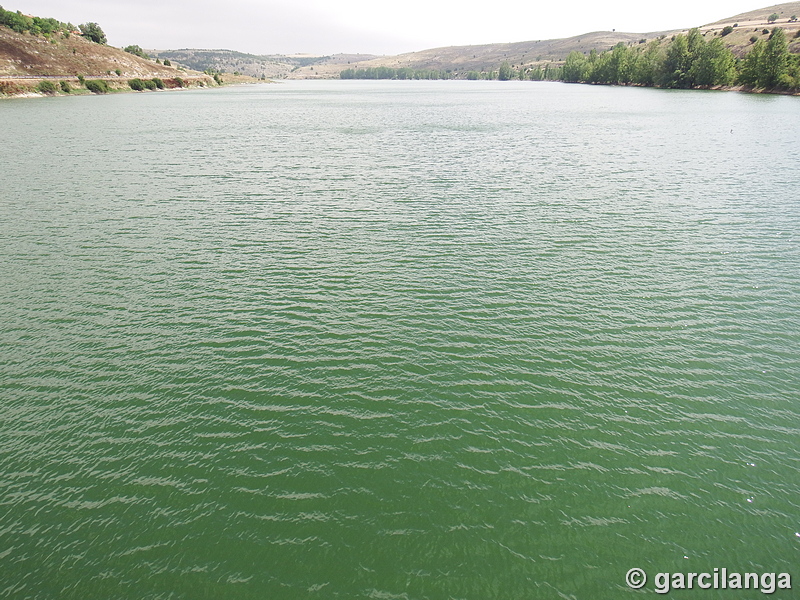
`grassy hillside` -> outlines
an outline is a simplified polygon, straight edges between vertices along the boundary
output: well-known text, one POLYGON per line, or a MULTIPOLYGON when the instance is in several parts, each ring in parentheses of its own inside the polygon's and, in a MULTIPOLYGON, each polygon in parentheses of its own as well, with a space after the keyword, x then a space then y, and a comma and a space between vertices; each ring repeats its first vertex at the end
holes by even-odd
POLYGON ((800 17, 800 2, 790 2, 766 7, 735 15, 708 25, 709 26, 724 26, 728 24, 737 23, 741 24, 749 22, 761 23, 766 22, 769 16, 774 13, 779 15, 779 19, 776 23, 781 23, 785 22, 794 15, 800 17))
POLYGON ((700 30, 707 34, 721 35, 726 26, 734 29, 723 37, 725 45, 740 57, 748 52, 757 39, 767 39, 770 35, 763 30, 771 31, 776 26, 784 29, 790 42, 789 50, 793 53, 800 53, 800 38, 795 37, 800 29, 800 21, 791 22, 790 19, 794 16, 800 17, 800 2, 792 2, 767 7, 732 16, 710 24, 702 26, 700 30), (780 17, 774 22, 769 22, 769 16, 776 14, 780 17))

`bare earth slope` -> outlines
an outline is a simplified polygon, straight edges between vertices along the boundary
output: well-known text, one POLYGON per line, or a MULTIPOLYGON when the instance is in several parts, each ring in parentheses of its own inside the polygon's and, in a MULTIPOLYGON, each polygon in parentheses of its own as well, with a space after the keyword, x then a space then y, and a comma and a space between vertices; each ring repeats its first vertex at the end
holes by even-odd
POLYGON ((50 39, 25 33, 17 33, 6 27, 0 26, 0 78, 60 77, 73 77, 79 75, 87 77, 100 77, 114 75, 119 68, 122 78, 173 78, 177 76, 184 78, 206 77, 199 73, 183 72, 174 67, 167 67, 112 47, 94 43, 76 35, 69 36, 55 35, 50 39))

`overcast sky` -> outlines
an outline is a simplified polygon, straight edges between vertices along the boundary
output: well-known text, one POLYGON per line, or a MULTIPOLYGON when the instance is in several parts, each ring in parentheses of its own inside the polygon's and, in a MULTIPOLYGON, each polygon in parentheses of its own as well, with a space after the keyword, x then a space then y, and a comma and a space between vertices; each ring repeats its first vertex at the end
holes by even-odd
POLYGON ((77 24, 92 21, 99 23, 113 46, 136 44, 148 49, 223 48, 258 54, 318 54, 351 53, 394 54, 442 46, 522 41, 567 37, 598 30, 612 30, 641 33, 701 25, 761 7, 758 0, 674 0, 665 4, 638 0, 578 0, 538 4, 532 1, 484 0, 327 0, 0 0, 3 8, 77 24))

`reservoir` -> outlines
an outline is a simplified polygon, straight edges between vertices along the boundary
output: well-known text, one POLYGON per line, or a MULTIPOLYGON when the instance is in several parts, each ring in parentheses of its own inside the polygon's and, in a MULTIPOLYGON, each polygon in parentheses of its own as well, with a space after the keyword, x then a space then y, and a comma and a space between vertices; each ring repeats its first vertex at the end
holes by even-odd
MULTIPOLYGON (((646 571, 650 593, 656 573, 731 571, 792 574, 792 588, 800 587, 800 174, 797 167, 800 97, 495 81, 296 81, 210 90, 0 101, 0 598, 508 600, 540 599, 609 600, 636 596, 624 579, 632 567, 646 571)), ((751 592, 710 589, 702 598, 754 597, 751 592)))

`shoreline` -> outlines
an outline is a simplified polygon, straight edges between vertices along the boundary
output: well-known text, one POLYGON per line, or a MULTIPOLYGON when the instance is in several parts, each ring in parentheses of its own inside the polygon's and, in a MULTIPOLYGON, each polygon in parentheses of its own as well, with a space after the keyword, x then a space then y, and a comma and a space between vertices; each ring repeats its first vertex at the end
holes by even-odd
MULTIPOLYGON (((111 76, 94 77, 85 81, 101 80, 108 82, 117 82, 125 84, 118 87, 109 86, 108 92, 98 93, 94 92, 81 85, 77 77, 60 77, 56 76, 36 77, 8 77, 0 76, 0 100, 45 98, 50 97, 62 97, 137 93, 182 91, 206 89, 218 89, 231 86, 263 84, 274 84, 279 82, 270 79, 263 80, 242 76, 232 76, 238 80, 217 84, 210 77, 200 76, 190 76, 183 78, 183 82, 188 85, 179 86, 173 85, 157 89, 135 90, 127 85, 130 80, 111 76), (74 86, 70 92, 57 91, 53 93, 37 92, 35 88, 42 81, 60 82, 65 81, 74 86), (24 87, 19 93, 3 93, 3 83, 24 87)), ((707 91, 734 92, 763 95, 777 95, 799 97, 800 91, 761 89, 739 86, 720 86, 688 88, 678 88, 684 91, 707 91)), ((561 83, 571 85, 582 85, 616 87, 633 87, 670 91, 674 88, 666 88, 633 84, 619 84, 576 82, 568 82, 553 80, 552 83, 561 83)), ((327 79, 333 82, 337 79, 327 79)), ((539 83, 534 80, 529 83, 539 83)))
POLYGON ((686 88, 671 88, 656 86, 650 86, 638 84, 612 83, 571 82, 567 82, 555 80, 555 82, 573 85, 583 85, 613 87, 633 87, 646 89, 650 89, 674 91, 678 90, 685 91, 710 91, 735 92, 753 94, 779 95, 790 96, 800 96, 800 90, 789 90, 771 89, 751 88, 743 85, 725 86, 694 87, 686 88))
POLYGON ((98 93, 86 88, 85 84, 75 76, 0 76, 0 100, 57 97, 134 93, 178 91, 205 89, 214 89, 236 85, 249 85, 257 83, 275 83, 271 80, 260 80, 244 76, 224 75, 228 80, 219 85, 211 76, 188 74, 184 77, 179 76, 163 79, 158 77, 150 78, 131 78, 107 75, 83 78, 84 82, 101 81, 106 84, 108 90, 98 93), (135 79, 145 82, 160 82, 153 89, 137 90, 130 88, 130 82, 135 79), (52 92, 43 92, 36 89, 43 82, 51 82, 56 89, 52 92), (66 92, 59 86, 64 81, 71 90, 66 92))

